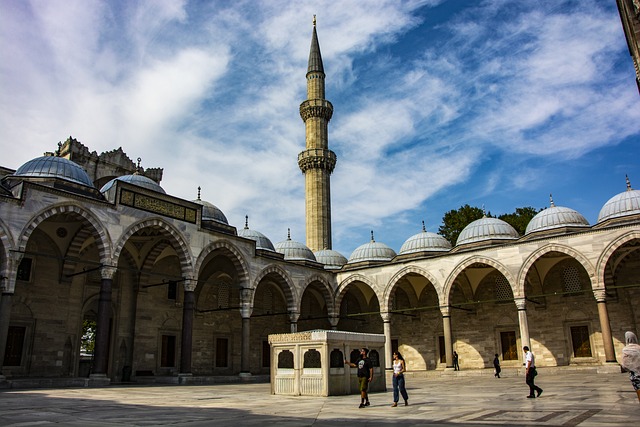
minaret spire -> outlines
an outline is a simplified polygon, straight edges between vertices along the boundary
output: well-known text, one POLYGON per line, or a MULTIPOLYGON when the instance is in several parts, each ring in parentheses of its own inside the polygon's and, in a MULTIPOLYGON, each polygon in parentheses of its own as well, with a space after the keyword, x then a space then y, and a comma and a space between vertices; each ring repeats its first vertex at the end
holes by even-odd
POLYGON ((328 125, 333 113, 333 105, 325 99, 325 75, 316 28, 316 20, 314 15, 312 36, 307 73, 307 100, 300 105, 300 115, 305 124, 306 149, 298 155, 298 164, 305 178, 306 245, 313 251, 332 248, 331 234, 330 177, 336 163, 336 155, 328 147, 328 125))

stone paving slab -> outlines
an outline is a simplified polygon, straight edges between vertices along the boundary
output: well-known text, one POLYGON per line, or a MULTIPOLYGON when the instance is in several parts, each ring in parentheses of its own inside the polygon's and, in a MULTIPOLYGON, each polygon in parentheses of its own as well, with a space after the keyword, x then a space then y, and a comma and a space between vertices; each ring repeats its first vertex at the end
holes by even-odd
POLYGON ((546 377, 542 369, 537 382, 545 390, 540 398, 527 400, 528 389, 522 377, 501 378, 470 376, 441 377, 433 379, 407 379, 410 406, 391 407, 392 391, 371 394, 371 407, 358 409, 359 396, 312 397, 271 395, 269 384, 223 384, 204 386, 112 386, 104 388, 79 388, 0 391, 0 426, 45 426, 49 425, 94 427, 133 426, 282 426, 287 427, 310 426, 320 427, 341 425, 378 427, 401 424, 405 426, 561 426, 572 427, 637 425, 640 418, 640 404, 626 374, 555 373, 546 377))

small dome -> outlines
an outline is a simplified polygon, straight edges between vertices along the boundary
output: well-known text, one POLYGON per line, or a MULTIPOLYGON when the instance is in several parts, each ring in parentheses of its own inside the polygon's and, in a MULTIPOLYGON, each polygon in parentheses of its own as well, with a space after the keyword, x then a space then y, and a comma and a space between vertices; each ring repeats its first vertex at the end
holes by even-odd
POLYGON ((273 251, 275 252, 275 249, 271 241, 263 234, 255 230, 249 229, 248 224, 248 215, 245 218, 245 225, 244 229, 239 230, 237 234, 241 237, 248 239, 254 240, 256 243, 256 249, 259 249, 273 251))
POLYGON ((451 244, 444 237, 432 232, 427 232, 423 221, 423 227, 421 232, 412 236, 404 242, 400 250, 399 254, 405 254, 421 252, 448 252, 451 248, 451 244))
POLYGON ((347 263, 353 263, 363 261, 391 261, 396 255, 395 251, 383 243, 375 242, 372 230, 371 235, 371 241, 368 243, 356 248, 349 258, 347 263))
POLYGON ((461 232, 457 240, 456 245, 457 246, 464 244, 479 242, 489 240, 515 240, 519 238, 517 231, 512 226, 506 222, 497 218, 492 218, 484 217, 474 221, 465 227, 461 232))
POLYGON ((62 157, 48 156, 44 156, 33 159, 27 162, 17 169, 13 176, 41 178, 58 178, 86 186, 90 187, 94 187, 93 181, 89 177, 85 170, 79 165, 72 161, 62 157))
POLYGON ((131 175, 126 175, 115 178, 106 183, 99 191, 103 194, 109 190, 113 187, 116 181, 126 182, 131 184, 157 192, 164 194, 166 193, 162 187, 157 183, 153 180, 145 176, 136 173, 131 175))
POLYGON ((209 221, 215 221, 223 223, 228 225, 229 224, 227 219, 223 212, 217 207, 211 203, 201 200, 200 195, 201 187, 198 187, 198 199, 191 201, 198 204, 203 205, 202 214, 202 220, 209 221))
POLYGON ((334 250, 325 249, 314 252, 315 259, 324 265, 326 269, 339 269, 343 266, 348 262, 347 258, 338 252, 334 250))
POLYGON ((552 197, 550 200, 550 207, 541 211, 532 218, 528 224, 525 231, 525 235, 534 232, 565 227, 589 227, 590 225, 583 215, 571 208, 555 206, 552 197))
POLYGON ((290 230, 288 230, 287 240, 280 242, 275 245, 275 251, 284 254, 284 260, 307 260, 316 261, 316 258, 311 250, 305 245, 301 243, 291 240, 290 235, 290 230))
POLYGON ((597 223, 600 223, 610 219, 631 215, 640 214, 640 191, 632 189, 628 177, 626 178, 627 186, 626 191, 615 196, 608 200, 599 212, 597 223))

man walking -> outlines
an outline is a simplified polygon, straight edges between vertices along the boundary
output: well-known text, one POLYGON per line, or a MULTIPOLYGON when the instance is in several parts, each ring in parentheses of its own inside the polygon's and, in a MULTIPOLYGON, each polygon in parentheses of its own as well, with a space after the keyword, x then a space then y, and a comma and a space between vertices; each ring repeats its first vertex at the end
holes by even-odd
POLYGON ((528 346, 523 346, 525 362, 526 372, 526 384, 529 386, 530 392, 527 398, 533 398, 538 397, 542 394, 543 390, 539 387, 534 384, 534 380, 537 373, 535 365, 535 357, 531 351, 530 351, 528 346))
POLYGON ((358 361, 357 365, 352 363, 345 359, 344 362, 351 367, 357 367, 357 374, 359 385, 359 389, 361 393, 361 403, 358 408, 365 408, 366 406, 370 406, 368 395, 368 386, 373 378, 373 366, 371 361, 368 357, 369 350, 366 348, 360 348, 360 358, 358 361))

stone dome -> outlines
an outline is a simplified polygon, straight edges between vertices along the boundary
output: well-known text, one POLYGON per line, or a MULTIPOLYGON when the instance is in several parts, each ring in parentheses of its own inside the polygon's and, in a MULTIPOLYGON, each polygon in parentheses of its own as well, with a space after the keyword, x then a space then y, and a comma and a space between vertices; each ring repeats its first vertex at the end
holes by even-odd
POLYGON ((423 220, 423 226, 421 232, 412 236, 405 241, 402 246, 399 253, 400 255, 405 254, 421 252, 446 252, 450 250, 452 246, 444 237, 432 232, 427 232, 423 220))
POLYGON ((202 220, 207 221, 215 221, 223 223, 228 225, 229 224, 227 219, 223 212, 217 207, 211 203, 201 200, 200 195, 201 188, 198 186, 198 199, 191 201, 203 206, 202 213, 202 220))
POLYGON ((245 227, 237 232, 237 235, 244 238, 254 240, 256 243, 256 249, 259 249, 273 251, 275 252, 275 249, 271 241, 263 234, 258 231, 249 229, 248 224, 248 215, 245 218, 245 227))
POLYGON ((600 223, 613 218, 617 218, 631 215, 640 214, 640 190, 632 190, 628 176, 626 179, 627 187, 626 191, 615 196, 608 200, 599 212, 597 223, 600 223))
POLYGON ((19 167, 13 175, 15 177, 52 178, 57 178, 90 187, 95 188, 93 182, 89 177, 85 170, 79 165, 72 161, 62 157, 48 156, 43 156, 31 160, 19 167))
POLYGON ((517 231, 512 226, 506 222, 497 218, 490 218, 484 217, 474 221, 464 228, 457 239, 456 246, 464 244, 473 243, 490 240, 515 240, 519 238, 517 231))
POLYGON ((348 263, 354 263, 364 261, 391 261, 396 255, 395 251, 383 243, 377 242, 374 240, 373 231, 371 233, 371 241, 356 248, 348 259, 348 263))
POLYGON ((525 235, 534 232, 548 230, 565 227, 590 227, 589 223, 583 215, 572 209, 565 207, 556 206, 553 201, 552 197, 550 195, 550 207, 541 211, 532 218, 528 224, 525 231, 525 235))
POLYGON ((136 174, 120 176, 113 179, 106 183, 99 191, 104 194, 114 186, 116 181, 126 182, 131 184, 157 192, 164 194, 167 194, 162 187, 157 183, 153 180, 145 176, 136 173, 136 174))
POLYGON ((291 240, 290 235, 290 230, 288 230, 287 240, 277 243, 275 247, 276 252, 282 253, 285 260, 307 260, 316 261, 316 258, 312 251, 305 245, 299 242, 291 240))
POLYGON ((340 253, 334 250, 328 249, 325 249, 314 252, 315 259, 324 265, 326 269, 339 269, 343 266, 348 262, 347 258, 340 253))

